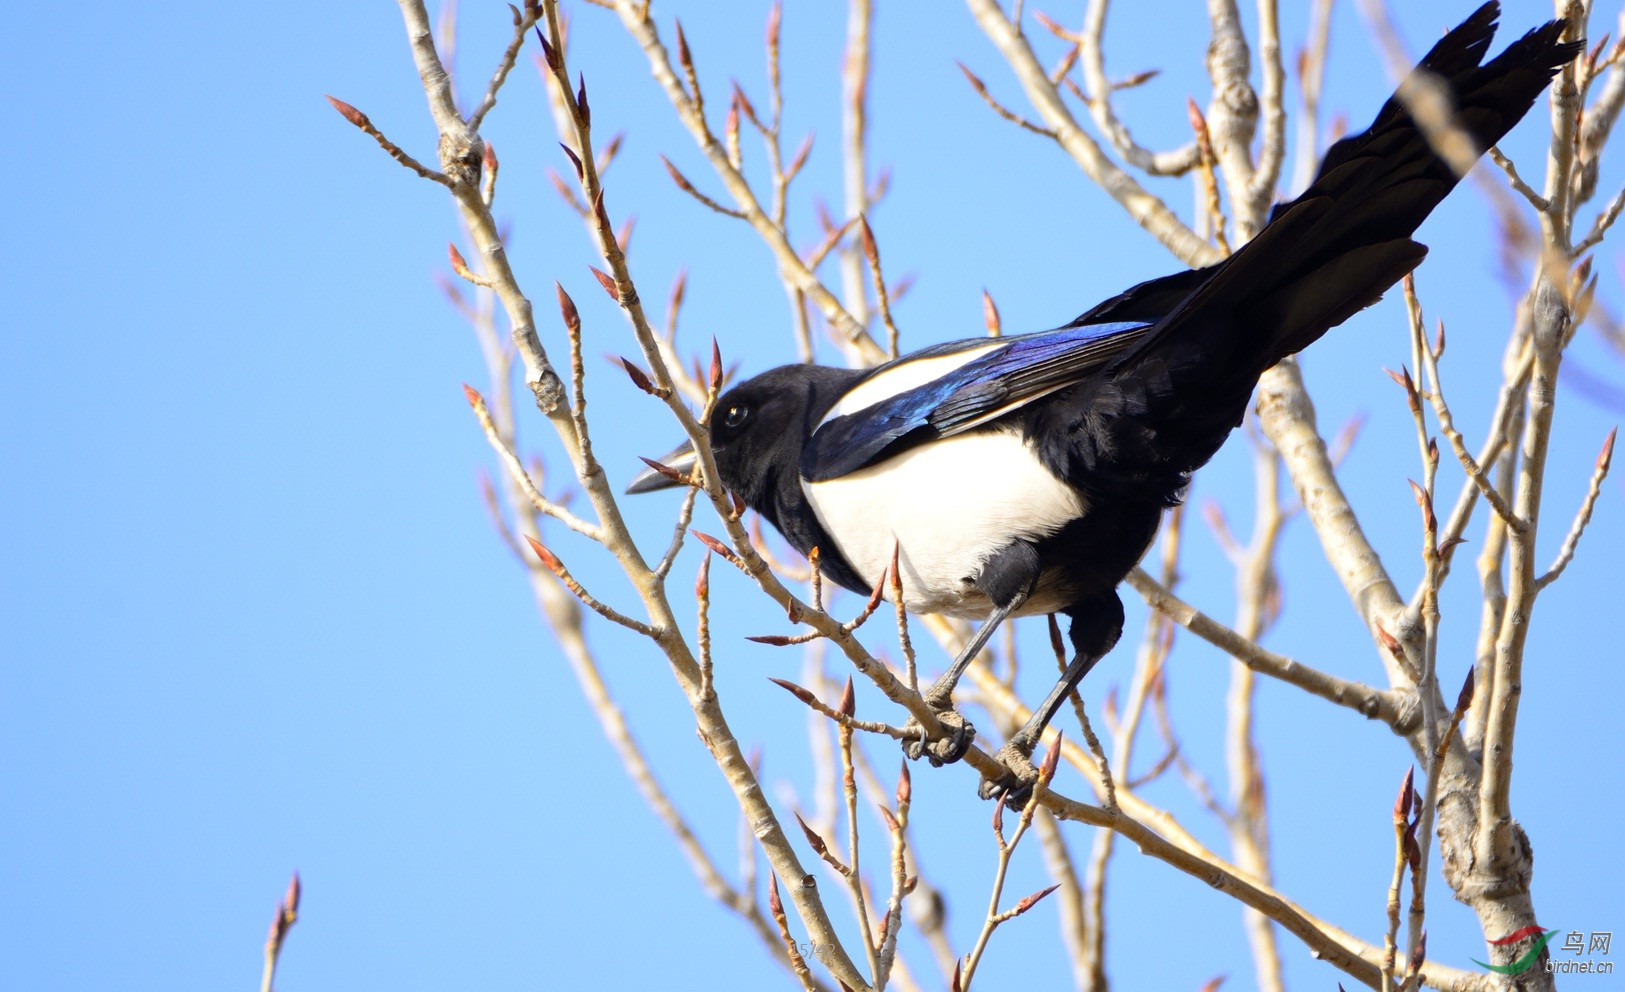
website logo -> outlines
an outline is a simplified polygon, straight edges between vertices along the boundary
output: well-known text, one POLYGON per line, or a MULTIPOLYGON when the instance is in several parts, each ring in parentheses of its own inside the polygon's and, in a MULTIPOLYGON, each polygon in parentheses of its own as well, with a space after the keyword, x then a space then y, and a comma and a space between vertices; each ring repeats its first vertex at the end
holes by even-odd
MULTIPOLYGON (((1569 957, 1546 957, 1544 972, 1555 974, 1614 974, 1614 962, 1607 959, 1611 950, 1612 931, 1568 931, 1560 947, 1553 947, 1569 957)), ((1516 946, 1528 941, 1529 947, 1508 963, 1499 965, 1473 959, 1474 963, 1494 974, 1511 976, 1526 973, 1535 967, 1553 939, 1560 932, 1533 925, 1488 942, 1492 947, 1505 949, 1508 954, 1514 953, 1516 946)))
POLYGON ((1537 924, 1518 930, 1513 933, 1498 939, 1489 941, 1492 946, 1507 947, 1532 937, 1537 938, 1533 946, 1525 953, 1506 965, 1497 965, 1473 959, 1474 963, 1495 973, 1506 975, 1516 975, 1527 971, 1534 965, 1550 940, 1558 931, 1544 931, 1537 924))

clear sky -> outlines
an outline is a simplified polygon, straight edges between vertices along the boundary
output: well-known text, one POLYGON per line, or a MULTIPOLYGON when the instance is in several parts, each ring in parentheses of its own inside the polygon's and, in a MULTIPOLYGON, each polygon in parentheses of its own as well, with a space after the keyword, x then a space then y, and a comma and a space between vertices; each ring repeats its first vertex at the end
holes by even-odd
MULTIPOLYGON (((303 872, 307 898, 278 982, 284 992, 361 988, 762 987, 780 975, 740 925, 704 895, 613 759, 482 508, 476 474, 492 460, 458 388, 483 376, 478 348, 434 284, 457 223, 444 192, 401 169, 327 107, 324 92, 347 99, 420 158, 433 159, 433 135, 394 3, 186 4, 161 2, 82 9, 23 3, 9 15, 0 78, 14 96, 4 174, 4 354, 0 375, 0 984, 8 989, 202 990, 253 986, 264 932, 291 870, 303 872)), ((979 334, 982 289, 996 296, 1008 330, 1046 328, 1175 263, 1043 140, 996 120, 959 76, 957 58, 1018 106, 1019 90, 962 5, 879 3, 872 119, 874 165, 892 170, 892 193, 873 215, 889 272, 920 274, 896 313, 908 346, 979 334)), ((1536 610, 1520 725, 1515 807, 1534 842, 1541 923, 1564 930, 1624 930, 1618 702, 1625 690, 1616 620, 1625 502, 1610 479, 1577 562, 1536 610)), ((629 134, 608 182, 613 217, 636 215, 633 273, 655 301, 683 267, 691 276, 682 339, 759 370, 792 357, 785 301, 766 252, 748 231, 674 193, 658 154, 717 189, 612 16, 574 2, 575 65, 586 72, 599 134, 629 134)), ((1282 886, 1340 925, 1377 938, 1390 849, 1387 806, 1410 758, 1396 739, 1276 685, 1263 686, 1259 711, 1282 886)), ((1419 576, 1410 420, 1382 368, 1408 360, 1400 310, 1391 299, 1315 346, 1305 364, 1324 427, 1370 418, 1344 473, 1365 523, 1403 589, 1419 576)), ((503 156, 499 203, 549 348, 563 350, 548 283, 558 278, 582 305, 590 355, 630 352, 631 334, 587 273, 593 251, 543 176, 564 167, 527 53, 486 128, 503 156)), ((1195 987, 1218 973, 1246 986, 1251 967, 1233 904, 1125 848, 1112 883, 1111 971, 1123 987, 1195 987)), ((1421 232, 1434 251, 1418 276, 1425 303, 1452 328, 1445 375, 1470 438, 1483 432, 1512 297, 1493 276, 1494 240, 1477 194, 1461 190, 1421 232)), ((608 677, 685 810, 731 866, 737 814, 660 656, 617 631, 592 629, 608 677)), ((1164 148, 1185 139, 1184 97, 1207 101, 1200 3, 1122 4, 1108 35, 1110 71, 1168 70, 1121 101, 1143 141, 1164 148)), ((800 658, 740 640, 784 625, 730 575, 718 595, 742 605, 719 626, 719 671, 742 740, 764 743, 775 797, 805 784, 805 746, 774 731, 803 715, 766 677, 796 677, 800 658)), ((788 131, 818 135, 793 219, 810 242, 813 194, 839 202, 837 81, 844 4, 786 0, 788 131)), ((1301 520, 1284 544, 1285 613, 1268 646, 1352 678, 1381 678, 1369 642, 1301 520)), ((763 4, 656 1, 663 32, 680 13, 711 94, 735 78, 761 101, 763 4)), ((991 865, 992 846, 968 770, 916 770, 916 812, 928 865, 991 865)), ((1604 435, 1621 414, 1563 387, 1543 546, 1556 550, 1604 435)), ((598 454, 624 480, 676 432, 619 374, 595 363, 598 454)), ((1216 777, 1225 664, 1189 637, 1175 653, 1171 691, 1190 746, 1216 777)), ((1361 128, 1390 89, 1362 22, 1339 3, 1325 103, 1361 128)), ((1001 932, 984 974, 988 987, 1013 987, 1029 960, 1058 967, 1052 907, 1001 932)), ((471 99, 507 37, 505 5, 465 0, 460 57, 471 99)), ((1232 614, 1232 577, 1209 534, 1192 529, 1184 593, 1222 619, 1232 614)), ((1438 887, 1429 923, 1433 956, 1462 968, 1482 952, 1473 918, 1438 887)), ((1470 566, 1452 578, 1441 680, 1459 684, 1475 627, 1470 566)), ((1246 446, 1234 444, 1201 476, 1194 495, 1251 518, 1246 446)), ((1469 2, 1399 4, 1414 50, 1469 12, 1469 2)), ((627 587, 585 547, 551 535, 603 595, 630 604, 627 587)), ((1531 178, 1541 174, 1544 103, 1506 146, 1531 178)), ((663 547, 676 501, 647 497, 631 510, 638 535, 663 547)), ((1337 975, 1282 935, 1293 987, 1331 988, 1337 975)), ((1222 836, 1172 778, 1146 790, 1219 844, 1222 836)), ((1625 369, 1586 331, 1572 359, 1618 384, 1625 369)), ((953 938, 968 949, 985 889, 979 880, 955 908, 953 938)), ((1541 3, 1510 0, 1501 41, 1551 15, 1541 3)), ((1131 670, 1123 649, 1085 684, 1092 705, 1131 670)), ((1600 256, 1604 298, 1619 303, 1618 253, 1600 256)), ((1307 17, 1291 3, 1282 18, 1291 56, 1307 17)), ((1607 162, 1601 194, 1618 189, 1622 170, 1607 162)), ((1156 185, 1188 213, 1186 186, 1156 185)))

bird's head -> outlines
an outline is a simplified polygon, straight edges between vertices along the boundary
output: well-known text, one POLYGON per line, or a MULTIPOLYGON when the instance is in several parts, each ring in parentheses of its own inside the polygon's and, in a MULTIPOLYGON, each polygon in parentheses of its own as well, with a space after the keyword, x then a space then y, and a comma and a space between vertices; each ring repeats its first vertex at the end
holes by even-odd
MULTIPOLYGON (((787 365, 767 371, 725 391, 717 400, 705 425, 723 485, 761 512, 782 480, 795 480, 800 455, 817 424, 851 384, 863 375, 860 371, 809 365, 787 365)), ((651 468, 635 477, 626 492, 636 494, 674 487, 679 483, 651 468)), ((698 457, 687 442, 658 461, 685 475, 693 469, 698 457)))

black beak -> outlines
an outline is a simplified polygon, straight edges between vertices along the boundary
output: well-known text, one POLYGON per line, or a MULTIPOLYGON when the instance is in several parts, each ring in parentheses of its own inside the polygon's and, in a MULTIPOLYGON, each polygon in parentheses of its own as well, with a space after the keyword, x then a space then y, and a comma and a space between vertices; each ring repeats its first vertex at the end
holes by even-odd
MULTIPOLYGON (((651 468, 647 468, 632 479, 625 491, 629 496, 678 487, 680 484, 651 468)), ((685 440, 679 447, 662 457, 656 460, 674 470, 686 475, 692 472, 696 464, 697 458, 691 442, 685 440)))

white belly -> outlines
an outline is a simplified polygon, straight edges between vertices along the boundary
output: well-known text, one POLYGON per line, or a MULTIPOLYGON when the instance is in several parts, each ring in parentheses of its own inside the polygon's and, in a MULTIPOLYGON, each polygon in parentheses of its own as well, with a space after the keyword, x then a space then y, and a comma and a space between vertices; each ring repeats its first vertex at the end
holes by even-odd
MULTIPOLYGON (((989 557, 1015 540, 1044 538, 1083 514, 1086 506, 1075 491, 1049 473, 1018 434, 980 431, 925 444, 840 479, 802 485, 817 518, 859 576, 872 587, 889 567, 895 543, 898 548, 905 604, 910 611, 978 618, 986 616, 992 604, 972 583, 989 557)), ((1050 613, 1064 604, 1049 582, 1043 580, 1020 614, 1050 613)))

